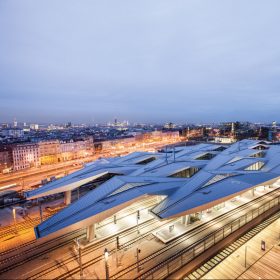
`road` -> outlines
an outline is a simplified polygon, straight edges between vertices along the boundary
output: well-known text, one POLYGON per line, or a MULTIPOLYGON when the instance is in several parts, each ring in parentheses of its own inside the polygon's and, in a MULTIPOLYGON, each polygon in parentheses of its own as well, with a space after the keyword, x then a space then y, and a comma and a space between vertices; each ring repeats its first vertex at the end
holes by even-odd
POLYGON ((42 166, 38 168, 27 169, 8 174, 0 174, 0 187, 7 185, 16 183, 18 186, 10 189, 18 191, 23 190, 27 190, 33 185, 39 185, 43 179, 49 178, 53 176, 64 176, 82 168, 84 163, 89 162, 96 160, 101 157, 104 158, 125 155, 132 152, 139 151, 156 151, 164 146, 173 144, 178 143, 175 141, 163 141, 159 142, 152 142, 139 144, 131 147, 125 147, 121 146, 117 148, 113 147, 109 150, 107 150, 89 157, 56 164, 46 166, 42 166))

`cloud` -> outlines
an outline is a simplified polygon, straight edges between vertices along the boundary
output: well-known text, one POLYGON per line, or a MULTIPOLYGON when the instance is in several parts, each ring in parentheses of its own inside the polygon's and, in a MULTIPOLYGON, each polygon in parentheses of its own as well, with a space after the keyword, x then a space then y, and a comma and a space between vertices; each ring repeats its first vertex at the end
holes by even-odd
POLYGON ((34 121, 58 121, 63 120, 74 111, 76 120, 92 119, 92 114, 104 121, 116 115, 135 121, 158 121, 168 119, 176 121, 217 121, 227 118, 257 121, 268 121, 275 119, 279 95, 280 53, 279 18, 278 13, 280 6, 279 1, 228 1, 216 0, 196 1, 121 1, 117 3, 110 1, 47 1, 15 0, 0 2, 0 72, 1 120, 8 120, 12 114, 21 117, 27 116, 34 121))

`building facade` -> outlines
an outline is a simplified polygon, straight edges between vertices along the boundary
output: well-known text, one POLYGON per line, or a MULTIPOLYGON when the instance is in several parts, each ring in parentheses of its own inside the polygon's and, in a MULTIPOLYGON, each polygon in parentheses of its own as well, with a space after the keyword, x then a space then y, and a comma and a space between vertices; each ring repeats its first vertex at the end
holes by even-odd
POLYGON ((91 139, 87 139, 85 140, 75 141, 71 140, 68 142, 64 141, 59 143, 58 162, 62 162, 72 160, 83 158, 92 155, 93 151, 93 140, 91 139))
POLYGON ((9 146, 4 146, 0 148, 0 172, 4 173, 8 173, 11 169, 13 166, 12 148, 9 146))
POLYGON ((53 140, 55 141, 45 141, 39 142, 40 158, 40 164, 43 165, 54 164, 58 162, 58 158, 59 148, 60 144, 58 140, 53 140))
POLYGON ((12 149, 13 165, 13 170, 16 171, 32 167, 39 167, 40 165, 40 155, 39 144, 28 143, 26 144, 20 144, 14 145, 12 149))

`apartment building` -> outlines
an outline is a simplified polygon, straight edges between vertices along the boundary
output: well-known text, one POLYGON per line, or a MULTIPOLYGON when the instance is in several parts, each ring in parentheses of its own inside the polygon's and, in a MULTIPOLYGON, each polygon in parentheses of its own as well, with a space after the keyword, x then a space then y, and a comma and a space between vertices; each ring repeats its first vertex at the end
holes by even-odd
POLYGON ((40 165, 40 155, 39 146, 38 144, 30 143, 27 143, 23 144, 17 144, 13 146, 12 151, 13 163, 13 167, 14 171, 21 170, 26 168, 35 167, 39 167, 40 165))
POLYGON ((51 141, 45 141, 39 142, 40 158, 40 164, 43 165, 54 164, 58 162, 58 158, 59 148, 60 144, 58 140, 55 140, 51 141))

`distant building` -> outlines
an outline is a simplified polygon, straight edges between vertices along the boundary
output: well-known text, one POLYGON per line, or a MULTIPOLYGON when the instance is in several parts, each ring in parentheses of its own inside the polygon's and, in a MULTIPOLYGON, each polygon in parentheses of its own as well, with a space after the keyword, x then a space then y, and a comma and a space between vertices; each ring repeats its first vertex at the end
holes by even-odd
POLYGON ((19 138, 24 136, 24 131, 22 129, 18 128, 4 128, 3 130, 2 128, 1 134, 2 136, 7 137, 19 138))
POLYGON ((38 130, 39 129, 39 125, 37 124, 30 124, 30 129, 34 130, 38 130))
POLYGON ((164 125, 164 128, 169 129, 173 129, 177 126, 173 123, 171 122, 167 123, 164 125))
POLYGON ((0 146, 0 172, 5 173, 5 172, 9 172, 13 165, 13 161, 12 150, 11 146, 7 146, 9 145, 5 146, 0 146))
POLYGON ((275 131, 277 128, 277 123, 278 122, 274 121, 272 123, 272 129, 275 131))
POLYGON ((14 118, 13 127, 15 127, 16 128, 18 123, 17 122, 16 118, 14 118))
POLYGON ((215 143, 230 144, 231 144, 237 141, 237 140, 231 137, 215 137, 214 140, 215 143))
POLYGON ((9 126, 9 124, 7 123, 2 123, 2 126, 1 124, 2 129, 10 127, 9 126))
POLYGON ((58 162, 58 158, 59 148, 60 144, 58 140, 55 140, 51 141, 45 141, 39 142, 40 158, 40 163, 41 165, 54 164, 58 162))
POLYGON ((69 140, 71 141, 61 141, 59 146, 58 157, 58 161, 60 162, 72 160, 86 157, 90 155, 92 155, 93 149, 93 139, 91 138, 89 139, 77 141, 69 140))
POLYGON ((32 167, 39 167, 40 165, 40 161, 39 144, 28 143, 26 144, 18 144, 14 145, 12 149, 13 163, 13 168, 15 171, 24 169, 32 167))

